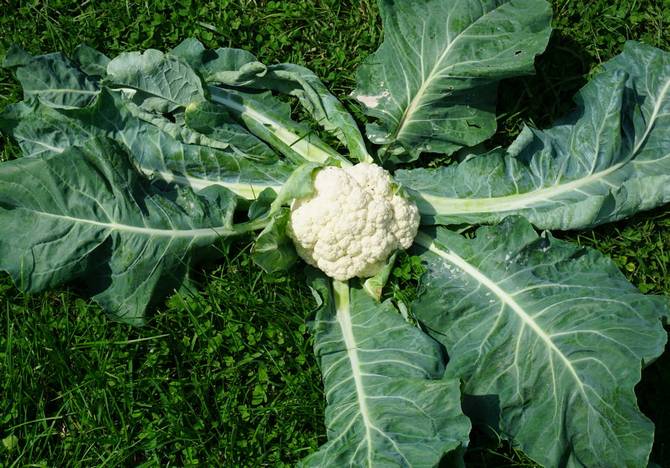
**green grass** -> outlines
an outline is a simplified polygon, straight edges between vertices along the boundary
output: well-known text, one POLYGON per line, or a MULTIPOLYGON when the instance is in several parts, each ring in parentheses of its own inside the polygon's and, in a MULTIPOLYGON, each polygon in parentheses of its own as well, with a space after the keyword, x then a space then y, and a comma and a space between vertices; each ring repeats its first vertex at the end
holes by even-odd
POLYGON ((0 422, 3 437, 17 436, 17 448, 3 453, 0 459, 22 465, 66 466, 74 460, 78 466, 146 464, 150 466, 181 465, 225 460, 229 465, 244 465, 253 460, 275 466, 294 460, 316 447, 323 429, 320 377, 313 358, 305 321, 312 303, 299 277, 271 283, 248 260, 246 248, 202 277, 196 290, 173 296, 146 328, 134 329, 108 320, 99 309, 71 293, 61 292, 29 297, 18 293, 5 282, 1 292, 5 304, 2 316, 2 418, 0 422))
MULTIPOLYGON (((290 465, 324 442, 322 386, 313 355, 307 325, 313 303, 298 270, 282 280, 271 279, 247 260, 248 244, 235 244, 224 263, 204 268, 195 287, 175 295, 155 313, 149 326, 137 330, 108 320, 97 306, 79 296, 76 288, 28 296, 17 291, 5 275, 0 281, 0 466, 192 465, 261 466, 290 465)), ((15 42, 32 52, 71 51, 82 41, 111 55, 130 49, 168 48, 193 35, 209 46, 233 46, 248 49, 265 62, 289 61, 310 66, 353 111, 356 107, 347 96, 354 84, 353 72, 360 60, 376 48, 383 36, 374 0, 215 1, 159 0, 140 2, 113 0, 91 2, 11 0, 0 18, 0 52, 15 42)), ((492 142, 505 145, 517 134, 523 121, 544 126, 571 108, 571 98, 600 63, 619 52, 625 39, 638 39, 670 51, 670 2, 666 0, 553 0, 556 31, 546 54, 538 60, 538 75, 506 82, 500 88, 499 131, 492 142)), ((663 208, 628 221, 577 234, 560 234, 609 254, 634 284, 646 292, 670 295, 670 210, 663 208)), ((670 405, 665 395, 670 386, 670 354, 646 369, 638 391, 641 409, 658 424, 653 460, 670 467, 670 405)), ((515 450, 478 435, 476 446, 466 455, 468 467, 534 466, 515 450)), ((0 107, 20 98, 20 91, 7 72, 0 71, 0 107)), ((1 138, 1 159, 11 158, 16 148, 1 138)), ((401 270, 395 284, 407 284, 413 268, 401 270)))

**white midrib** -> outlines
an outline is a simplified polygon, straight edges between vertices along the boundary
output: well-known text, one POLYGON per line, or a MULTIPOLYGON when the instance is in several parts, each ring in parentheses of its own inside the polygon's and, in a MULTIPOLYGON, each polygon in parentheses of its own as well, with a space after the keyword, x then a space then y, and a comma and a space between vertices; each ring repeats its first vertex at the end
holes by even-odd
MULTIPOLYGON (((241 183, 235 183, 220 181, 215 181, 176 174, 170 171, 161 171, 139 166, 138 169, 144 174, 148 176, 157 176, 166 182, 189 186, 195 190, 201 190, 210 186, 215 185, 222 186, 230 190, 239 196, 246 199, 253 200, 266 188, 271 188, 278 192, 282 185, 259 184, 241 183)), ((66 149, 52 146, 36 141, 32 141, 53 151, 59 153, 63 153, 66 149)))
POLYGON ((115 231, 140 234, 152 237, 185 238, 217 237, 237 233, 225 226, 183 230, 184 229, 176 230, 160 229, 128 225, 115 222, 104 222, 92 220, 84 218, 79 218, 34 210, 32 212, 40 216, 53 218, 78 224, 86 224, 115 231))
POLYGON ((633 149, 630 157, 604 170, 570 182, 541 189, 524 194, 519 194, 499 197, 483 198, 467 198, 469 199, 441 197, 417 191, 408 190, 416 194, 416 201, 422 213, 446 215, 457 214, 512 211, 525 208, 575 190, 604 178, 616 171, 632 160, 646 141, 657 119, 665 97, 670 91, 670 78, 662 88, 656 101, 644 133, 633 149))
POLYGON ((437 196, 418 191, 407 190, 416 194, 415 199, 423 214, 460 214, 480 212, 503 212, 521 209, 533 206, 540 202, 547 201, 562 194, 571 192, 591 183, 604 178, 622 167, 627 161, 616 164, 603 171, 598 172, 589 176, 563 184, 549 187, 523 194, 486 198, 452 198, 437 196))
POLYGON ((278 122, 248 106, 242 104, 221 93, 212 93, 211 97, 212 101, 216 102, 235 111, 241 115, 245 115, 271 130, 276 137, 283 142, 297 153, 306 159, 313 162, 324 163, 331 157, 337 157, 337 155, 325 151, 311 143, 306 139, 287 129, 278 122))
POLYGON ((25 94, 42 94, 63 93, 74 94, 95 95, 100 92, 97 90, 86 90, 66 88, 49 88, 51 89, 33 90, 27 90, 25 94))
POLYGON ((454 42, 453 40, 447 47, 444 52, 431 70, 426 79, 421 85, 403 114, 400 123, 396 132, 395 138, 399 138, 405 130, 409 123, 413 122, 413 116, 425 93, 428 88, 432 83, 433 78, 438 67, 448 51, 450 50, 454 42))
POLYGON ((523 308, 512 296, 501 288, 492 280, 475 267, 459 256, 452 252, 440 249, 435 243, 432 238, 423 233, 419 233, 415 239, 417 243, 463 271, 477 282, 482 285, 498 297, 501 302, 506 305, 520 318, 524 325, 528 326, 549 349, 552 352, 557 355, 575 381, 579 388, 581 394, 586 398, 585 387, 571 362, 556 345, 551 338, 523 308))
POLYGON ((426 91, 432 83, 434 77, 440 73, 438 71, 444 59, 447 57, 453 46, 460 38, 467 31, 476 23, 490 12, 487 12, 486 14, 474 21, 459 33, 456 36, 447 46, 435 63, 427 77, 422 83, 409 105, 403 114, 398 127, 395 133, 395 138, 399 138, 409 123, 413 121, 413 115, 423 98, 426 91))
POLYGON ((335 280, 333 286, 335 296, 336 312, 336 317, 341 330, 347 354, 350 364, 356 392, 359 409, 365 430, 365 438, 367 442, 367 452, 368 466, 372 467, 372 431, 373 425, 370 419, 367 403, 367 395, 363 384, 357 345, 352 326, 349 299, 349 288, 347 283, 340 282, 335 280))
POLYGON ((170 182, 188 186, 197 191, 215 185, 221 186, 230 190, 240 197, 251 200, 256 199, 261 192, 267 188, 271 188, 277 192, 281 187, 281 185, 241 183, 235 183, 220 181, 215 181, 183 175, 179 175, 169 171, 156 171, 146 168, 141 168, 142 172, 147 175, 156 175, 170 184, 170 182))

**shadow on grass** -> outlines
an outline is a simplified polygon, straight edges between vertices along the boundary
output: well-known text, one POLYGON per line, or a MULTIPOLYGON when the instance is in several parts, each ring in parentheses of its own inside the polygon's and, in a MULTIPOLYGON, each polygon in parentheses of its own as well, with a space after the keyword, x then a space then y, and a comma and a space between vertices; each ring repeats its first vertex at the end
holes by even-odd
MULTIPOLYGON (((666 345, 665 353, 656 361, 643 371, 641 383, 635 388, 641 410, 655 422, 655 441, 650 460, 664 467, 670 466, 670 401, 667 396, 667 390, 670 386, 670 346, 666 345)), ((666 326, 666 330, 670 332, 670 328, 666 326)))
POLYGON ((555 29, 545 52, 536 61, 536 74, 528 77, 507 79, 501 82, 498 93, 498 130, 490 142, 490 146, 508 146, 522 129, 525 123, 538 128, 548 128, 558 119, 566 115, 575 107, 573 99, 578 90, 586 84, 588 71, 595 65, 596 60, 577 42, 555 29))

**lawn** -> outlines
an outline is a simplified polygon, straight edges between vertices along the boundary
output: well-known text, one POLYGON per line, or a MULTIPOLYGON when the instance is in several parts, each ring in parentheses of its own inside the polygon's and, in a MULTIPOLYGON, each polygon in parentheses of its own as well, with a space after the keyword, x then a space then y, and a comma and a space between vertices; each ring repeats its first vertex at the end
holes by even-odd
MULTIPOLYGON (((98 307, 80 294, 77 286, 37 295, 21 294, 5 274, 0 277, 0 466, 161 466, 172 465, 289 466, 325 442, 323 390, 307 326, 314 303, 300 270, 280 278, 268 276, 249 260, 250 238, 227 247, 225 262, 204 266, 192 287, 177 292, 154 312, 148 326, 138 329, 110 321, 98 307)), ((31 52, 71 51, 82 42, 113 56, 122 51, 148 48, 167 49, 192 35, 209 47, 230 46, 249 50, 265 63, 290 62, 302 64, 314 70, 351 111, 362 117, 349 93, 354 86, 354 68, 382 42, 381 26, 374 0, 212 1, 26 1, 10 0, 0 19, 0 55, 14 42, 31 52)), ((499 91, 499 129, 491 144, 508 144, 526 121, 544 127, 571 108, 571 98, 600 63, 619 53, 626 39, 635 39, 670 51, 670 0, 553 0, 555 32, 546 53, 537 60, 537 76, 504 82, 499 91)), ((642 292, 670 295, 670 206, 590 231, 556 234, 607 253, 642 292)), ((666 396, 670 383, 670 353, 645 370, 638 392, 641 409, 656 423, 657 433, 652 459, 661 466, 670 466, 670 404, 666 396)), ((513 449, 477 433, 466 457, 467 467, 536 466, 513 449)), ((20 98, 20 89, 8 72, 0 71, 0 108, 20 98)), ((411 260, 406 257, 388 287, 412 280, 411 260)), ((17 148, 8 140, 0 139, 0 160, 15 158, 17 148)))

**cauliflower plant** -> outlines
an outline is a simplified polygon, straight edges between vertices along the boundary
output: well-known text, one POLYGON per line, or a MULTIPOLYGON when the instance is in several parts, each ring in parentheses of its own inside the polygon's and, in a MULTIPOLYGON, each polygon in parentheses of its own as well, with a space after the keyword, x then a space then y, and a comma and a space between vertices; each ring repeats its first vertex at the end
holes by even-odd
POLYGON ((315 191, 311 197, 295 200, 291 208, 289 234, 295 243, 298 254, 308 263, 318 268, 331 277, 341 281, 356 277, 373 277, 384 265, 388 257, 397 249, 408 249, 417 233, 420 220, 419 212, 415 204, 396 193, 392 178, 388 172, 375 164, 361 163, 356 165, 343 168, 327 167, 317 173, 314 183, 315 191))

